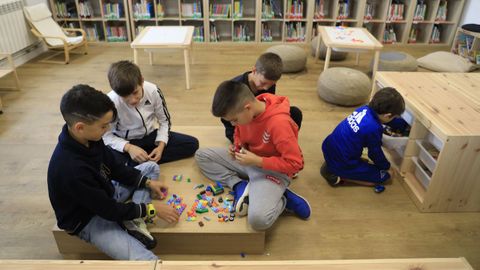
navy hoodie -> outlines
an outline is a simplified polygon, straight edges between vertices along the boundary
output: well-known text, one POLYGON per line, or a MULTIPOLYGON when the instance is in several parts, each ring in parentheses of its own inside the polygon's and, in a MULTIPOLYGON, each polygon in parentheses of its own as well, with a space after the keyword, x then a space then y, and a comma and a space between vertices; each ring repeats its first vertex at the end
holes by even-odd
POLYGON ((386 158, 381 148, 382 144, 382 139, 383 127, 376 113, 370 107, 366 105, 355 110, 352 114, 342 121, 324 141, 322 147, 323 153, 329 169, 337 175, 341 175, 343 171, 354 169, 358 164, 364 148, 368 148, 368 155, 378 169, 382 170, 386 170, 390 168, 390 164, 386 158))
POLYGON ((64 125, 58 139, 58 143, 52 155, 48 169, 48 188, 50 201, 56 214, 58 227, 72 234, 77 234, 86 226, 93 216, 97 215, 107 220, 120 222, 146 216, 146 206, 142 204, 116 202, 113 197, 115 189, 111 181, 113 179, 126 186, 145 187, 146 177, 142 177, 139 170, 117 163, 110 149, 104 145, 103 140, 97 141, 89 141, 89 148, 78 142, 71 137, 68 131, 67 125, 64 125))

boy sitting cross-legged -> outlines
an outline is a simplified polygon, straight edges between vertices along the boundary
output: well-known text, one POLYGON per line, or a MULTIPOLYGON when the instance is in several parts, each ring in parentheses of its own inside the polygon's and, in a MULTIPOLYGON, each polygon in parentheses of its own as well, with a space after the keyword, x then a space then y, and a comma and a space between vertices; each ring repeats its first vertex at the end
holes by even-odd
POLYGON ((117 114, 114 104, 105 94, 87 85, 77 85, 65 93, 61 101, 60 110, 66 123, 59 136, 58 143, 52 155, 48 169, 48 192, 57 220, 58 227, 90 243, 114 259, 129 260, 154 260, 158 258, 150 251, 157 243, 145 226, 144 219, 157 216, 171 223, 178 221, 178 214, 172 207, 155 200, 151 201, 151 193, 162 199, 167 188, 162 182, 158 181, 159 167, 155 162, 146 162, 134 168, 126 166, 115 159, 111 149, 104 145, 102 136, 110 127, 110 123, 116 118, 117 114))
POLYGON ((235 125, 234 144, 227 148, 209 148, 199 149, 195 155, 196 161, 205 176, 213 180, 218 180, 223 184, 233 189, 236 209, 239 215, 248 215, 248 222, 255 230, 265 230, 272 226, 278 217, 285 209, 293 212, 298 216, 304 219, 309 218, 311 211, 309 204, 305 199, 291 191, 288 187, 294 174, 303 169, 303 157, 298 142, 298 126, 294 123, 289 114, 290 106, 287 98, 270 94, 263 94, 255 97, 245 84, 233 81, 225 81, 218 86, 214 97, 212 107, 213 116, 221 117, 235 125))

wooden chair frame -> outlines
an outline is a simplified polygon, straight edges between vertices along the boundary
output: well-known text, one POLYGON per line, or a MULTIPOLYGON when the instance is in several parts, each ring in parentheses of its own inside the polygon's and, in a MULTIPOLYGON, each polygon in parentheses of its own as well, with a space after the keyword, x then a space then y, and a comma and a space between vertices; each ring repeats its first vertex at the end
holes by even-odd
MULTIPOLYGON (((1 90, 12 90, 19 91, 21 88, 20 83, 13 59, 11 55, 11 54, 4 53, 0 53, 0 60, 6 58, 10 66, 10 68, 4 69, 0 69, 0 78, 11 73, 13 73, 13 75, 16 87, 1 87, 1 90)), ((2 112, 3 107, 2 102, 0 96, 0 114, 4 113, 2 112)))

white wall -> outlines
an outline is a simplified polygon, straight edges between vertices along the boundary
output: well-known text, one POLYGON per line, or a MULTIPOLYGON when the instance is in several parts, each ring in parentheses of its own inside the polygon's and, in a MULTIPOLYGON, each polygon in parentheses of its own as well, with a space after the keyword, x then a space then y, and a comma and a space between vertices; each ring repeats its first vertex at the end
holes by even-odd
POLYGON ((462 19, 460 21, 460 25, 471 23, 480 24, 480 0, 466 0, 464 8, 463 13, 462 19))

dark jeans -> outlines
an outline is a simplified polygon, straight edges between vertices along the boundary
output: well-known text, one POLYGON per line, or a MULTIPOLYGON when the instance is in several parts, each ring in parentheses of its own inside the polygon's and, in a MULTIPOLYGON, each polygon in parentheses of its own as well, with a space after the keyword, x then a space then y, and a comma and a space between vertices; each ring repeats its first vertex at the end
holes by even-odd
MULTIPOLYGON (((291 105, 290 110, 290 115, 292 119, 297 125, 300 130, 301 126, 303 116, 302 112, 298 107, 292 106, 291 105)), ((225 121, 222 117, 221 121, 225 127, 225 136, 233 143, 234 130, 235 128, 229 121, 225 121)))
MULTIPOLYGON (((199 143, 197 138, 188 135, 170 131, 168 143, 165 147, 163 151, 162 156, 158 163, 160 164, 178 160, 190 157, 194 155, 196 151, 199 147, 199 143)), ((141 139, 134 139, 129 141, 129 143, 137 146, 145 150, 149 154, 153 149, 157 147, 155 144, 155 140, 157 135, 157 130, 156 130, 141 139)), ((131 159, 128 153, 121 153, 114 150, 116 156, 122 163, 127 162, 129 166, 135 166, 139 164, 131 159)))

